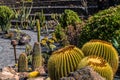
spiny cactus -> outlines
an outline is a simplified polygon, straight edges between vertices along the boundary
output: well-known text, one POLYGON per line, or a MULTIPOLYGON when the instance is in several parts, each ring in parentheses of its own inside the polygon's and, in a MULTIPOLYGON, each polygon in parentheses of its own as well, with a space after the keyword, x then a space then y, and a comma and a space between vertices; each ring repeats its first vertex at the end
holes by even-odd
POLYGON ((27 56, 25 53, 21 53, 18 60, 18 72, 24 72, 28 71, 28 62, 27 59, 28 61, 27 56))
POLYGON ((119 60, 118 58, 118 54, 115 48, 113 47, 111 43, 105 41, 99 40, 91 40, 91 41, 86 43, 86 44, 83 45, 82 50, 85 56, 94 55, 101 57, 103 57, 111 66, 113 70, 114 74, 115 74, 118 68, 118 64, 119 60))
POLYGON ((107 79, 105 80, 113 80, 113 72, 111 67, 102 57, 92 56, 88 56, 84 58, 83 58, 80 62, 78 66, 78 69, 80 69, 86 66, 90 66, 103 77, 107 79))
POLYGON ((71 71, 75 71, 77 68, 78 64, 80 61, 84 56, 81 50, 78 48, 72 45, 68 45, 70 46, 67 46, 52 53, 52 54, 49 60, 48 61, 48 73, 51 79, 52 80, 58 80, 62 77, 67 76, 71 71))
POLYGON ((37 27, 37 39, 39 43, 40 41, 40 35, 41 37, 40 32, 41 29, 40 28, 40 23, 38 19, 37 18, 37 23, 36 21, 37 27))
POLYGON ((43 61, 41 53, 41 47, 39 42, 35 42, 34 44, 32 56, 32 70, 34 70, 39 67, 42 66, 42 59, 43 61))

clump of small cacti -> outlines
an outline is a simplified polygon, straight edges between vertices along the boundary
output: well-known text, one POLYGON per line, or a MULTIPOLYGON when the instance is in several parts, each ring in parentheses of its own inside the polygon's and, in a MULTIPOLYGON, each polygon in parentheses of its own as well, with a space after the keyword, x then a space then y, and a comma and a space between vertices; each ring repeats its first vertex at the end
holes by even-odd
POLYGON ((34 70, 39 67, 43 65, 42 64, 43 59, 41 53, 41 47, 39 42, 35 42, 34 44, 32 56, 32 70, 34 70))
POLYGON ((18 72, 24 72, 28 71, 28 61, 26 53, 21 53, 18 60, 18 72))
POLYGON ((118 58, 118 54, 116 50, 112 45, 111 43, 105 41, 99 40, 91 40, 91 41, 86 43, 86 44, 83 45, 82 50, 85 56, 94 55, 104 58, 111 66, 113 70, 114 74, 115 74, 118 68, 118 64, 119 60, 118 58))
POLYGON ((68 45, 70 46, 67 46, 54 52, 53 52, 48 61, 48 73, 51 79, 52 80, 58 80, 62 77, 67 76, 71 71, 75 71, 77 68, 78 64, 80 61, 84 56, 81 50, 78 48, 72 45, 68 45))
POLYGON ((80 69, 86 66, 90 66, 103 77, 107 80, 113 80, 113 72, 111 67, 103 58, 95 56, 89 56, 84 58, 80 61, 80 62, 78 66, 78 69, 80 69))

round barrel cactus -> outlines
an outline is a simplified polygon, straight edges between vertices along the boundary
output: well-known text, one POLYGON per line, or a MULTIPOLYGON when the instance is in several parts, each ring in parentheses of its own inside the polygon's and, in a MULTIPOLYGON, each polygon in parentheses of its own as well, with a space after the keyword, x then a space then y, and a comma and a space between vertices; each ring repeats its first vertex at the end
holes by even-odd
POLYGON ((25 53, 21 53, 18 60, 18 72, 24 72, 28 71, 28 62, 27 55, 25 53))
POLYGON ((118 68, 119 62, 118 56, 118 52, 116 50, 112 45, 111 43, 105 41, 99 40, 92 40, 83 45, 82 50, 85 56, 94 55, 101 57, 102 57, 109 63, 113 70, 114 74, 115 74, 118 68))
POLYGON ((110 67, 109 63, 106 62, 102 57, 92 56, 88 56, 84 58, 80 61, 80 62, 78 66, 78 69, 80 69, 86 66, 90 66, 91 67, 103 77, 106 79, 104 80, 113 80, 113 72, 111 66, 110 67))
POLYGON ((70 46, 67 46, 56 51, 52 53, 52 54, 48 61, 48 73, 51 79, 52 80, 59 80, 61 77, 68 76, 69 73, 76 70, 79 62, 80 62, 80 61, 84 56, 83 52, 78 48, 72 45, 68 45, 70 46))

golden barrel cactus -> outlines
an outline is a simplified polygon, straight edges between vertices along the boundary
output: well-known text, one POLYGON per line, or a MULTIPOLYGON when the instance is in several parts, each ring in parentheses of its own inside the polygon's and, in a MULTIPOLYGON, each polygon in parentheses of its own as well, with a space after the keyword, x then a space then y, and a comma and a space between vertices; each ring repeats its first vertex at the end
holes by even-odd
POLYGON ((91 67, 103 77, 107 80, 113 80, 113 72, 111 67, 103 58, 95 56, 88 56, 84 58, 80 61, 80 62, 78 66, 78 69, 80 69, 86 66, 90 66, 91 67))
POLYGON ((85 56, 95 55, 103 58, 109 63, 113 70, 114 74, 115 74, 118 68, 118 64, 119 66, 118 62, 119 64, 118 53, 116 50, 112 45, 111 43, 105 41, 99 40, 92 40, 83 45, 82 50, 85 56))
POLYGON ((56 51, 52 53, 52 54, 48 61, 48 73, 51 79, 52 80, 59 80, 61 77, 68 76, 69 73, 76 70, 79 62, 80 62, 80 61, 84 56, 82 51, 78 48, 72 45, 68 45, 70 46, 67 46, 56 51))

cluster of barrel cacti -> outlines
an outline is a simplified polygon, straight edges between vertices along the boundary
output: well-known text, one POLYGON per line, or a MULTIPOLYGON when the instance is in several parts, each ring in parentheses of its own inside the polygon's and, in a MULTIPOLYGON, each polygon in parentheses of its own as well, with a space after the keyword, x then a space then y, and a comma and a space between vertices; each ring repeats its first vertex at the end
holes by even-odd
POLYGON ((114 74, 115 74, 118 68, 118 64, 119 66, 118 62, 119 64, 118 53, 116 50, 112 45, 111 43, 105 41, 97 40, 92 40, 83 45, 82 50, 85 56, 95 55, 103 58, 109 63, 113 70, 114 74))
MULTIPOLYGON (((92 40, 90 41, 83 45, 84 46, 80 49, 72 45, 67 46, 63 48, 53 52, 48 61, 48 73, 51 79, 52 80, 58 80, 63 77, 68 76, 69 73, 74 71, 78 69, 80 69, 86 66, 90 66, 98 73, 104 78, 107 80, 113 80, 115 74, 118 68, 118 62, 119 62, 118 58, 118 54, 116 50, 112 45, 111 43, 105 41, 99 40, 92 40)), ((71 77, 70 80, 72 80, 71 77)))

